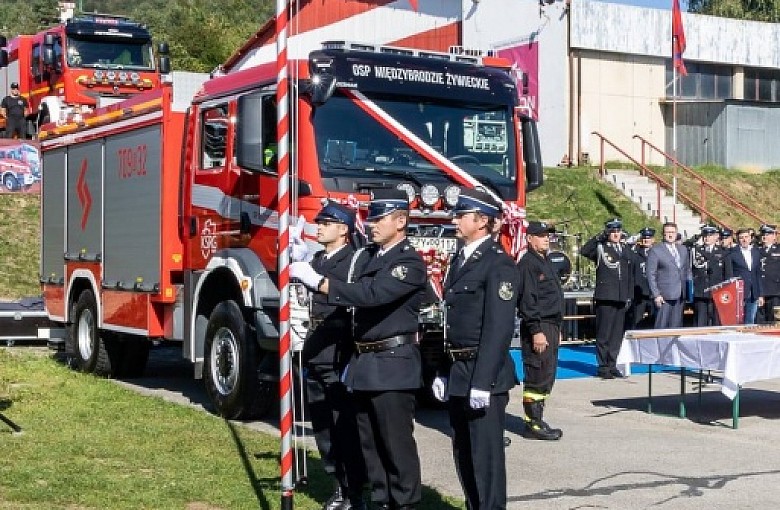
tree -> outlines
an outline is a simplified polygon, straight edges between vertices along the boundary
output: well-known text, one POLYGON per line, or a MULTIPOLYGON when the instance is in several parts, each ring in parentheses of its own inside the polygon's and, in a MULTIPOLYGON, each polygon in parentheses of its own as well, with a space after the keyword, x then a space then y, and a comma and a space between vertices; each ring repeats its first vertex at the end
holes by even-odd
POLYGON ((780 0, 690 0, 689 5, 689 11, 696 13, 738 19, 768 22, 776 22, 780 21, 780 0))

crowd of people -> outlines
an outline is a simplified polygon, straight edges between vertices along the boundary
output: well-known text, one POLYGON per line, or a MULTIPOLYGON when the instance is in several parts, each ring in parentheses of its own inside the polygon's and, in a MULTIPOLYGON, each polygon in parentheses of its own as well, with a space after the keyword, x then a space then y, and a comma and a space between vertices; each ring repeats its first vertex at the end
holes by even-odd
POLYGON ((628 238, 618 218, 606 221, 604 230, 583 244, 581 254, 595 263, 596 270, 594 301, 597 326, 596 336, 598 375, 605 379, 623 377, 614 364, 626 329, 658 329, 683 327, 683 311, 689 303, 693 311, 693 325, 702 327, 721 325, 713 299, 713 289, 733 278, 741 279, 744 286, 743 323, 748 324, 773 323, 780 303, 780 251, 775 225, 764 224, 756 231, 750 228, 740 228, 736 233, 736 245, 730 229, 705 224, 693 239, 683 240, 675 223, 668 222, 663 225, 660 242, 655 243, 656 231, 646 226, 634 238, 628 238))

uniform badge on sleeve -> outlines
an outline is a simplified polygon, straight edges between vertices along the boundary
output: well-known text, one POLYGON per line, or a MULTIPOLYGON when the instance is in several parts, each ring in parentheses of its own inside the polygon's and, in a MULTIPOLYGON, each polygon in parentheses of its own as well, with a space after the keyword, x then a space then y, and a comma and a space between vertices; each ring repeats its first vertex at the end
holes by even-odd
POLYGON ((501 282, 499 286, 498 293, 500 299, 507 301, 513 298, 514 292, 513 287, 511 282, 501 282))
POLYGON ((391 270, 391 275, 396 278, 403 281, 406 277, 408 273, 408 269, 406 266, 400 265, 395 267, 391 270))

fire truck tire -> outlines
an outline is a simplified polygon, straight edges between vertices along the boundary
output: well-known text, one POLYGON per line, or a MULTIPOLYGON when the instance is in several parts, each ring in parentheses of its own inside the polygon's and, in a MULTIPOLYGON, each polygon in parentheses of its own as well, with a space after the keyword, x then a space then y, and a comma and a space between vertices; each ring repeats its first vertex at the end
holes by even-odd
POLYGON ((220 302, 212 311, 207 325, 204 352, 204 368, 203 377, 207 393, 218 414, 228 419, 259 418, 267 413, 274 401, 275 388, 272 382, 261 380, 258 374, 258 366, 264 352, 260 348, 249 333, 249 328, 239 306, 234 300, 220 302))
POLYGON ((4 188, 8 191, 17 191, 20 187, 19 181, 12 175, 8 174, 3 177, 3 184, 4 188))
POLYGON ((72 308, 71 314, 72 322, 69 327, 66 339, 66 353, 70 366, 83 372, 106 376, 113 376, 111 353, 118 347, 118 342, 105 342, 101 336, 98 327, 98 318, 96 301, 92 290, 85 290, 79 296, 72 308))

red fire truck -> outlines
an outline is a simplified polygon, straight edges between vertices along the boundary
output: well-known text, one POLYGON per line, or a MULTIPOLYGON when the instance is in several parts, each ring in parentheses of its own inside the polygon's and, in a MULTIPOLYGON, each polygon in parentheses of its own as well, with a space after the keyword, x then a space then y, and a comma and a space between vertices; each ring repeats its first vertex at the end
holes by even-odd
MULTIPOLYGON (((159 75, 156 70, 150 33, 144 25, 119 16, 93 14, 73 17, 62 23, 32 35, 19 35, 8 42, 4 59, 8 66, 0 70, 0 83, 4 89, 0 91, 5 97, 12 82, 19 83, 21 94, 29 100, 30 108, 28 132, 33 134, 38 126, 48 121, 65 122, 69 115, 124 100, 133 95, 159 87, 159 75)), ((4 126, 4 120, 0 119, 0 126, 4 126)))
MULTIPOLYGON (((278 399, 273 386, 278 378, 277 193, 275 160, 276 128, 276 64, 266 64, 206 81, 191 101, 178 82, 97 111, 78 124, 48 125, 40 133, 43 167, 41 282, 48 318, 67 329, 65 348, 74 365, 85 372, 137 374, 144 368, 151 340, 182 342, 183 356, 193 363, 196 377, 202 377, 217 412, 232 419, 260 414, 278 399)), ((518 111, 516 86, 505 63, 494 58, 335 42, 291 63, 292 173, 293 223, 304 218, 303 237, 313 244, 315 225, 311 222, 326 196, 363 210, 372 189, 392 187, 405 190, 413 201, 409 234, 430 263, 432 277, 440 276, 456 243, 450 213, 463 183, 453 175, 466 174, 500 197, 516 215, 506 219, 504 238, 509 243, 520 238, 525 194, 542 183, 536 125, 518 111)), ((421 317, 422 348, 427 360, 442 350, 441 319, 434 296, 421 317)))

